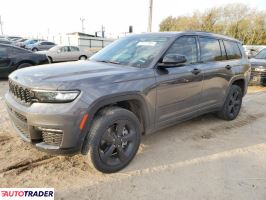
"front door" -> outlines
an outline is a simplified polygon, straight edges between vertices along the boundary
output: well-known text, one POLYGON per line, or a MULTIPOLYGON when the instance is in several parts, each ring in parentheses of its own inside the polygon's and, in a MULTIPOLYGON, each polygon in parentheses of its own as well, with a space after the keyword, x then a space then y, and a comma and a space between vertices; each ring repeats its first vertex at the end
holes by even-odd
POLYGON ((178 67, 162 69, 156 68, 157 95, 156 118, 156 122, 157 126, 167 125, 169 122, 174 121, 188 117, 192 115, 199 110, 200 110, 202 102, 201 95, 202 91, 203 75, 200 68, 198 66, 198 52, 197 41, 195 36, 182 36, 175 41, 173 45, 169 48, 165 55, 171 53, 180 54, 186 56, 187 62, 183 65, 178 67))

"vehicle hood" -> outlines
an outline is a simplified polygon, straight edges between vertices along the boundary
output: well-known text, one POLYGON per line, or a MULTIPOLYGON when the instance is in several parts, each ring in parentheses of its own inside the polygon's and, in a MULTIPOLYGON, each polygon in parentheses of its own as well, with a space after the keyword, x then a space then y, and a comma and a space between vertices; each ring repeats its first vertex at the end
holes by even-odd
POLYGON ((258 59, 252 58, 251 60, 250 58, 251 67, 254 67, 252 68, 260 66, 266 67, 266 59, 258 59))
POLYGON ((78 87, 79 84, 98 85, 109 84, 118 81, 122 81, 130 77, 135 76, 132 74, 141 69, 138 68, 113 64, 88 61, 77 61, 75 62, 61 63, 44 65, 29 67, 17 70, 10 74, 9 77, 12 81, 16 82, 21 85, 26 87, 38 89, 55 90, 64 88, 65 89, 75 89, 72 87, 78 87))

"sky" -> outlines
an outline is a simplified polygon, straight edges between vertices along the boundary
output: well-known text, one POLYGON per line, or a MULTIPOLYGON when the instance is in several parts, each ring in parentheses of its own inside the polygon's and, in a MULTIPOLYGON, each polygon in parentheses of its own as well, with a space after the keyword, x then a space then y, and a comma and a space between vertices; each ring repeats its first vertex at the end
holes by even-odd
MULTIPOLYGON (((86 33, 94 34, 96 30, 100 32, 102 24, 105 28, 107 35, 114 38, 128 31, 129 25, 132 25, 135 33, 139 33, 147 31, 148 20, 149 0, 1 0, 0 13, 3 23, 3 30, 4 34, 13 35, 27 35, 32 36, 64 34, 67 33, 81 31, 81 23, 80 18, 85 18, 84 25, 86 33)), ((153 0, 153 16, 152 31, 159 31, 159 25, 162 20, 170 15, 175 16, 191 14, 195 11, 203 11, 209 8, 224 5, 230 3, 244 3, 254 8, 261 10, 266 10, 266 0, 224 0, 220 1, 216 0, 153 0)))

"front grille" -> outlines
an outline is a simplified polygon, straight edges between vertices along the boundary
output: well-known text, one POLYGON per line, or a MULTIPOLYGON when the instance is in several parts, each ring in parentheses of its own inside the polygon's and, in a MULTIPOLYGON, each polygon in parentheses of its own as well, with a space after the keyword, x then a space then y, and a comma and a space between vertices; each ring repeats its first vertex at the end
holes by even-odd
POLYGON ((25 103, 32 103, 31 91, 28 89, 21 86, 20 86, 12 81, 9 80, 9 90, 12 95, 18 100, 25 103))
POLYGON ((29 130, 26 128, 24 128, 19 125, 15 122, 14 123, 15 127, 19 130, 21 134, 23 134, 26 138, 30 139, 29 130))
POLYGON ((42 130, 42 134, 43 142, 49 145, 60 146, 60 145, 62 141, 63 136, 63 132, 55 131, 47 129, 48 130, 42 130))
POLYGON ((251 74, 251 76, 266 76, 266 72, 264 72, 252 71, 251 74))

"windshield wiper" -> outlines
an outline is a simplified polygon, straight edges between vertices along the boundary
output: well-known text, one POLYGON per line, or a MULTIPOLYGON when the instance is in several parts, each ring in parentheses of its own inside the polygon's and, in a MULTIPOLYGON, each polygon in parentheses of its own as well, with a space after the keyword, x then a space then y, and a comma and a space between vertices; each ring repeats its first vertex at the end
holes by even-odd
POLYGON ((119 66, 120 62, 119 62, 107 60, 96 60, 96 62, 101 62, 105 63, 118 64, 119 66))

